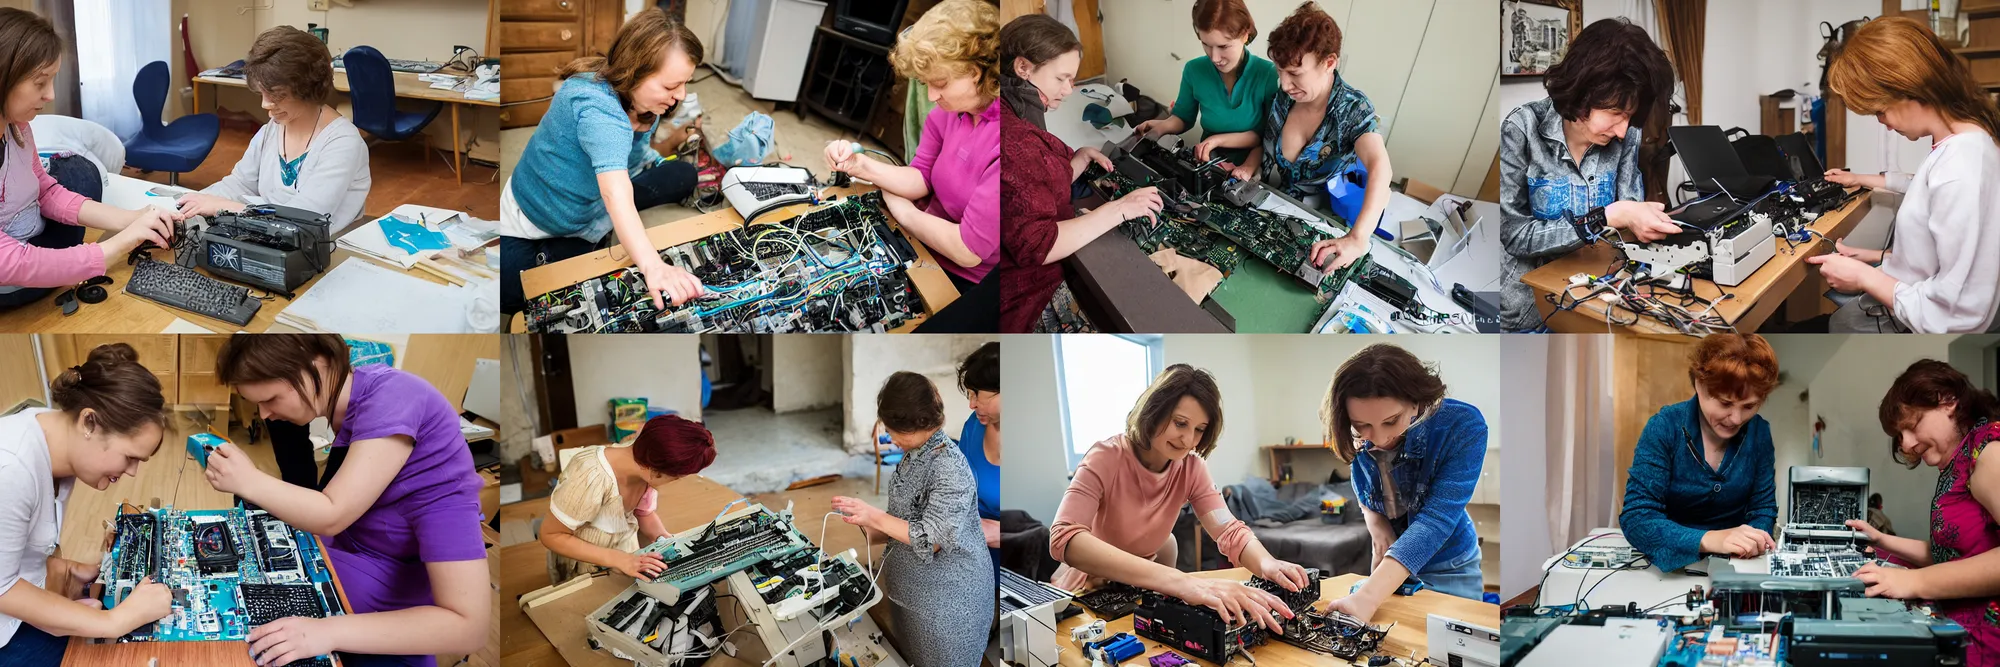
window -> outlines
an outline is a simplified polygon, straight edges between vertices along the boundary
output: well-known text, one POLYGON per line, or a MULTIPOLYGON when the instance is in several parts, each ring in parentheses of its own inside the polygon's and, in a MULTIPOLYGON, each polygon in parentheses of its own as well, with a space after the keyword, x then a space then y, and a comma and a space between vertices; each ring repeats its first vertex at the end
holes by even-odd
POLYGON ((1128 413, 1152 379, 1163 367, 1159 336, 1085 335, 1057 335, 1055 347, 1062 423, 1069 468, 1073 471, 1093 443, 1122 433, 1128 413))

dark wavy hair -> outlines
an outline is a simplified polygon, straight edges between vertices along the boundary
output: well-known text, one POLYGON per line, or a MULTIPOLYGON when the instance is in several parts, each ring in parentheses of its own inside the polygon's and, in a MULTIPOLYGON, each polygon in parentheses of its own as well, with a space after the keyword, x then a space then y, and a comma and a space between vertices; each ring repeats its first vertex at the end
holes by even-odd
POLYGON ((1914 469, 1921 461, 1906 458, 1898 445, 1903 430, 1913 426, 1920 413, 1950 403, 1955 404, 1954 422, 1962 437, 1970 432, 1979 422, 2000 419, 2000 400, 1993 392, 1976 387, 1966 375, 1942 361, 1926 359, 1914 363, 1898 376, 1882 400, 1878 415, 1883 431, 1888 435, 1892 460, 1914 469))
POLYGON ((1342 42, 1342 31, 1332 17, 1309 0, 1301 4, 1271 32, 1267 49, 1270 60, 1279 68, 1298 66, 1308 52, 1321 59, 1339 55, 1342 42))
POLYGON ((1557 111, 1564 120, 1581 121, 1598 109, 1621 111, 1629 114, 1632 126, 1643 126, 1658 102, 1672 97, 1675 73, 1666 54, 1643 29, 1622 18, 1610 18, 1592 23, 1576 36, 1562 60, 1547 72, 1543 82, 1557 111))
POLYGON ((80 417, 86 408, 92 411, 91 424, 114 434, 132 434, 147 423, 164 428, 166 424, 162 387, 157 377, 137 361, 137 353, 129 344, 111 343, 93 348, 83 363, 62 372, 50 382, 50 394, 55 404, 71 418, 80 417))
POLYGON ((877 401, 877 417, 888 430, 898 433, 929 433, 943 427, 944 419, 942 400, 934 384, 922 374, 899 370, 887 378, 878 392, 877 401))

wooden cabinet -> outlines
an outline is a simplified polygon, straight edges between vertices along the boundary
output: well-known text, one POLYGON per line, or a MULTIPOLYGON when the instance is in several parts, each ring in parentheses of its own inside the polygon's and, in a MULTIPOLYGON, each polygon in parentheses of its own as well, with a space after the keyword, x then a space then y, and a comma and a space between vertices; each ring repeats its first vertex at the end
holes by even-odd
POLYGON ((91 351, 102 344, 125 343, 133 347, 138 357, 137 361, 151 371, 159 380, 166 403, 170 405, 178 403, 179 357, 177 336, 167 334, 137 335, 95 334, 44 335, 44 358, 48 377, 53 379, 69 368, 80 365, 87 360, 91 351))
POLYGON ((607 51, 622 21, 622 2, 618 0, 494 0, 498 46, 503 71, 501 124, 503 128, 531 127, 538 123, 558 82, 556 72, 559 67, 577 58, 602 54, 607 51))
POLYGON ((215 371, 217 354, 230 337, 226 335, 184 335, 179 338, 179 403, 199 405, 227 405, 230 401, 231 389, 220 382, 215 371))

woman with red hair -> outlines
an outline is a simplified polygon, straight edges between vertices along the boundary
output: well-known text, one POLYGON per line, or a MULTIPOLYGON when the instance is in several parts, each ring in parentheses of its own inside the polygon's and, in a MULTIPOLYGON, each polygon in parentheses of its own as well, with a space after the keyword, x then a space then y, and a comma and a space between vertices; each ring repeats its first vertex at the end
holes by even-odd
POLYGON ((1696 393, 1692 399, 1664 407, 1649 420, 1640 437, 1629 473, 1620 524, 1629 543, 1662 571, 1678 570, 1711 553, 1746 559, 1763 554, 1775 547, 1771 534, 1776 517, 1774 452, 1768 423, 1756 413, 1778 382, 1778 367, 1772 348, 1760 335, 1720 334, 1703 338, 1690 357, 1689 375, 1696 393))
POLYGON ((650 577, 664 570, 664 562, 657 556, 632 554, 643 545, 668 534, 655 510, 657 503, 657 487, 697 473, 714 462, 716 454, 711 433, 699 423, 668 414, 648 420, 631 444, 586 447, 574 454, 562 472, 549 503, 552 521, 543 521, 539 533, 540 542, 557 556, 551 579, 560 581, 609 568, 635 578, 650 577))

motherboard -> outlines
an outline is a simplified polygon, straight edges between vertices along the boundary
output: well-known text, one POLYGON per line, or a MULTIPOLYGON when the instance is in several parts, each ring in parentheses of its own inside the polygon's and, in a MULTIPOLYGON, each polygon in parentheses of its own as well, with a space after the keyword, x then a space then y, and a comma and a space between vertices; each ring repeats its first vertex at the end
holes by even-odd
POLYGON ((1073 598, 1076 603, 1092 611, 1097 618, 1108 621, 1115 620, 1131 614, 1137 607, 1140 599, 1147 591, 1118 582, 1107 582, 1101 586, 1073 598))
POLYGON ((655 308, 641 272, 629 267, 529 299, 524 316, 528 331, 542 333, 696 333, 885 332, 923 314, 923 304, 907 269, 918 256, 910 241, 891 226, 879 191, 849 197, 786 220, 751 225, 660 250, 662 260, 691 272, 706 287, 703 296, 663 311, 655 308))
POLYGON ((1307 569, 1309 583, 1297 591, 1289 591, 1274 582, 1253 576, 1247 585, 1275 595, 1293 611, 1294 618, 1280 620, 1283 633, 1270 638, 1312 651, 1350 660, 1376 653, 1392 626, 1374 626, 1339 611, 1315 612, 1312 607, 1321 597, 1321 577, 1318 568, 1307 569))
MULTIPOLYGON (((178 510, 171 507, 120 514, 115 520, 112 547, 99 580, 105 583, 101 602, 105 608, 113 608, 147 577, 168 587, 173 598, 170 615, 118 639, 122 642, 159 641, 241 641, 257 626, 291 616, 319 618, 345 613, 319 542, 311 534, 294 528, 259 508, 244 507, 222 510, 178 510)), ((297 666, 331 665, 326 657, 293 662, 297 666)))
POLYGON ((810 542, 793 526, 789 509, 782 513, 771 511, 758 503, 745 509, 722 516, 705 526, 658 538, 638 551, 640 555, 657 555, 664 563, 666 569, 640 585, 648 594, 665 602, 675 602, 683 594, 768 560, 788 558, 802 552, 812 551, 810 542))

